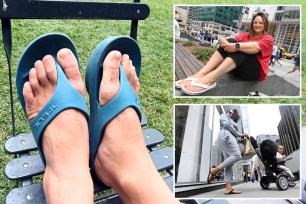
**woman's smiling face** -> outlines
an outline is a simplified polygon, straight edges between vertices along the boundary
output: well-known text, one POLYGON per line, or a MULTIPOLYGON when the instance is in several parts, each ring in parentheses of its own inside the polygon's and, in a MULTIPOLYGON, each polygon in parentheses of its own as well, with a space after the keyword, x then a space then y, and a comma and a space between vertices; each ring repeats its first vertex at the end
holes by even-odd
POLYGON ((260 16, 256 16, 254 19, 253 24, 253 28, 255 32, 255 35, 261 35, 264 31, 265 27, 264 29, 264 21, 262 17, 260 16))

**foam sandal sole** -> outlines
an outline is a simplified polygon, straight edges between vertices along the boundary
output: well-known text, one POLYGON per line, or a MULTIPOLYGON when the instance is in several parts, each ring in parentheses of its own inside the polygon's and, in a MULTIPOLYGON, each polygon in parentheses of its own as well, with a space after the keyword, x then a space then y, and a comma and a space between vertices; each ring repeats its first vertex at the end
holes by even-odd
POLYGON ((211 86, 198 83, 197 83, 194 81, 192 81, 190 85, 196 87, 203 88, 203 90, 202 91, 194 92, 196 91, 192 92, 194 91, 189 91, 183 87, 181 89, 185 94, 190 95, 200 95, 216 87, 217 83, 216 82, 212 85, 211 86))
POLYGON ((99 101, 99 93, 103 72, 103 63, 105 58, 109 52, 116 50, 124 54, 128 54, 135 67, 136 73, 139 79, 141 66, 141 59, 140 50, 136 42, 132 38, 126 37, 115 36, 106 39, 97 46, 93 52, 88 63, 86 73, 86 87, 89 94, 90 102, 89 136, 90 146, 90 165, 93 172, 95 175, 94 163, 94 159, 103 136, 105 127, 111 120, 128 107, 131 107, 135 109, 141 121, 141 112, 140 103, 138 97, 130 85, 127 79, 124 70, 120 64, 120 72, 119 76, 120 80, 120 87, 116 96, 103 106, 100 106, 99 101))
POLYGON ((71 50, 78 60, 78 57, 75 46, 68 36, 58 33, 48 33, 35 39, 26 47, 21 55, 17 68, 16 77, 16 84, 18 96, 25 115, 26 115, 25 102, 22 91, 25 82, 29 81, 29 72, 37 60, 41 60, 46 55, 52 55, 56 62, 57 78, 57 85, 53 94, 47 103, 34 119, 30 121, 28 120, 42 160, 45 166, 46 163, 42 148, 41 140, 45 129, 52 120, 61 112, 66 109, 73 108, 77 109, 83 112, 88 120, 88 109, 84 97, 74 88, 66 77, 62 69, 55 59, 58 51, 63 48, 67 48, 71 50))

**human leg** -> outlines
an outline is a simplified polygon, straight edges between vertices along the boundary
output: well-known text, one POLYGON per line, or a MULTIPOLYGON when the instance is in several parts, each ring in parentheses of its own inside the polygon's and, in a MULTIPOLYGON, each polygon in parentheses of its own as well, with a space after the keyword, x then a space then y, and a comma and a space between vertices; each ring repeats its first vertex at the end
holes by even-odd
MULTIPOLYGON (((67 109, 56 116, 46 128, 43 134, 42 141, 42 147, 46 161, 46 167, 43 182, 44 191, 48 202, 53 203, 93 203, 93 186, 89 170, 89 163, 88 127, 86 118, 81 112, 75 109, 67 109)), ((53 57, 48 55, 35 63, 29 74, 29 82, 24 83, 23 93, 26 105, 26 111, 29 120, 32 120, 51 98, 55 89, 57 80, 57 73, 53 57)), ((76 59, 71 51, 67 49, 63 49, 58 52, 57 59, 69 81, 75 89, 84 95, 84 85, 78 68, 78 64, 76 59)))
MULTIPOLYGON (((102 140, 99 147, 94 161, 95 169, 98 178, 106 184, 113 187, 125 203, 177 203, 169 189, 157 171, 147 151, 144 141, 139 120, 136 111, 132 108, 127 108, 109 122, 106 126, 102 140)), ((134 68, 127 55, 121 56, 120 52, 116 51, 112 51, 107 56, 103 65, 103 74, 100 88, 99 101, 100 105, 104 105, 114 97, 118 92, 120 83, 119 78, 119 64, 122 64, 130 84, 137 94, 139 90, 139 84, 134 68)))
MULTIPOLYGON (((202 67, 200 71, 193 75, 188 78, 197 79, 198 79, 203 77, 210 72, 216 68, 224 59, 220 53, 221 52, 215 51, 212 56, 204 66, 202 67)), ((188 80, 183 79, 183 80, 176 81, 176 86, 177 88, 181 88, 182 86, 186 84, 190 84, 192 82, 186 78, 188 80)))
POLYGON ((277 168, 279 168, 287 172, 292 179, 294 179, 295 178, 293 174, 289 168, 283 165, 278 165, 277 168))
MULTIPOLYGON (((231 186, 232 168, 233 164, 240 160, 242 158, 240 150, 237 142, 236 139, 229 131, 222 129, 219 133, 218 138, 218 142, 220 146, 220 148, 224 157, 224 161, 217 167, 221 170, 225 169, 224 176, 224 180, 226 183, 226 188, 225 193, 229 193, 232 189, 231 186)), ((233 190, 232 193, 238 192, 239 191, 233 190)))
MULTIPOLYGON (((253 55, 240 52, 236 52, 234 53, 229 53, 222 63, 214 70, 210 72, 210 73, 199 79, 192 82, 194 84, 199 84, 204 85, 211 86, 216 83, 217 80, 220 76, 233 70, 234 73, 240 78, 244 80, 252 81, 256 81, 259 79, 260 73, 260 65, 256 56, 257 55, 251 54, 253 55)), ((183 91, 189 93, 198 92, 205 91, 205 88, 194 86, 190 83, 184 86, 182 86, 183 91)))
MULTIPOLYGON (((213 54, 212 56, 199 72, 189 77, 195 79, 199 79, 204 77, 209 74, 214 70, 227 58, 230 53, 226 52, 223 48, 219 47, 213 54)), ((180 88, 185 85, 189 85, 192 81, 196 81, 194 80, 180 80, 176 82, 176 87, 179 88, 180 88)), ((236 39, 232 38, 228 39, 228 42, 232 43, 236 43, 237 42, 236 39)), ((214 83, 213 81, 212 85, 214 83)))

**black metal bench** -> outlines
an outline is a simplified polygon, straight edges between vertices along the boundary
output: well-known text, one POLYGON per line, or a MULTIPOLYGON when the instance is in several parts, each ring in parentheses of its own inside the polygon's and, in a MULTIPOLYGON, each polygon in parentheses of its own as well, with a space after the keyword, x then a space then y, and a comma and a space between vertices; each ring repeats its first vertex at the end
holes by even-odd
MULTIPOLYGON (((7 140, 5 144, 5 152, 12 154, 18 154, 21 156, 8 162, 5 168, 5 175, 8 179, 21 181, 21 186, 14 189, 7 195, 5 203, 9 204, 26 203, 46 203, 45 197, 43 192, 42 183, 37 183, 33 184, 33 177, 44 173, 44 166, 39 155, 31 153, 37 149, 36 144, 31 133, 17 135, 7 140)), ((159 172, 163 172, 163 176, 165 181, 171 190, 173 190, 173 151, 172 147, 157 148, 157 145, 163 143, 164 137, 159 131, 149 128, 147 129, 143 129, 143 134, 147 148, 150 152, 150 156, 154 163, 156 168, 159 172)), ((96 197, 95 202, 104 203, 123 203, 115 193, 111 193, 97 198, 96 197)), ((94 193, 103 192, 107 188, 96 179, 94 179, 94 193)), ((144 120, 142 125, 145 125, 144 120)))
MULTIPOLYGON (((18 0, 18 3, 14 0, 2 0, 2 9, 0 3, 0 14, 4 47, 8 63, 11 109, 12 131, 12 137, 5 142, 5 149, 7 153, 15 155, 15 159, 9 161, 5 168, 5 176, 9 179, 16 181, 16 188, 10 191, 5 200, 5 203, 11 204, 24 203, 46 203, 45 197, 41 183, 33 183, 34 176, 44 174, 44 166, 39 156, 35 150, 37 149, 36 144, 31 133, 21 134, 16 134, 13 100, 11 61, 12 40, 11 25, 11 19, 96 19, 131 20, 130 36, 137 41, 137 33, 138 21, 146 19, 149 15, 150 11, 149 7, 138 0, 130 3, 104 2, 95 1, 87 2, 78 1, 36 0, 18 0)), ((164 138, 162 134, 157 130, 148 128, 143 130, 144 138, 151 157, 158 171, 160 172, 170 189, 173 190, 173 152, 172 147, 159 148, 156 146, 163 142, 164 138)), ((96 203, 122 203, 120 197, 115 193, 103 193, 103 195, 96 193, 95 200, 96 203)), ((102 184, 97 179, 93 178, 94 184, 94 193, 102 192, 109 188, 102 184)), ((142 121, 142 127, 147 124, 146 117, 142 121)))

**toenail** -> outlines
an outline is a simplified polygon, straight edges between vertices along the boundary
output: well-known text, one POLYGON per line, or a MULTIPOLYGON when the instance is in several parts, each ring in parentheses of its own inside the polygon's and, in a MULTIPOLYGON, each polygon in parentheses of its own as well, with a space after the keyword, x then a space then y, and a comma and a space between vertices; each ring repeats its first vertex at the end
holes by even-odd
POLYGON ((52 56, 51 55, 47 55, 42 59, 47 60, 48 60, 52 58, 52 56))
POLYGON ((64 59, 68 59, 66 58, 70 57, 70 53, 67 51, 61 51, 59 54, 59 58, 64 59))
POLYGON ((119 51, 115 51, 114 56, 114 58, 119 59, 121 58, 121 53, 119 51))

